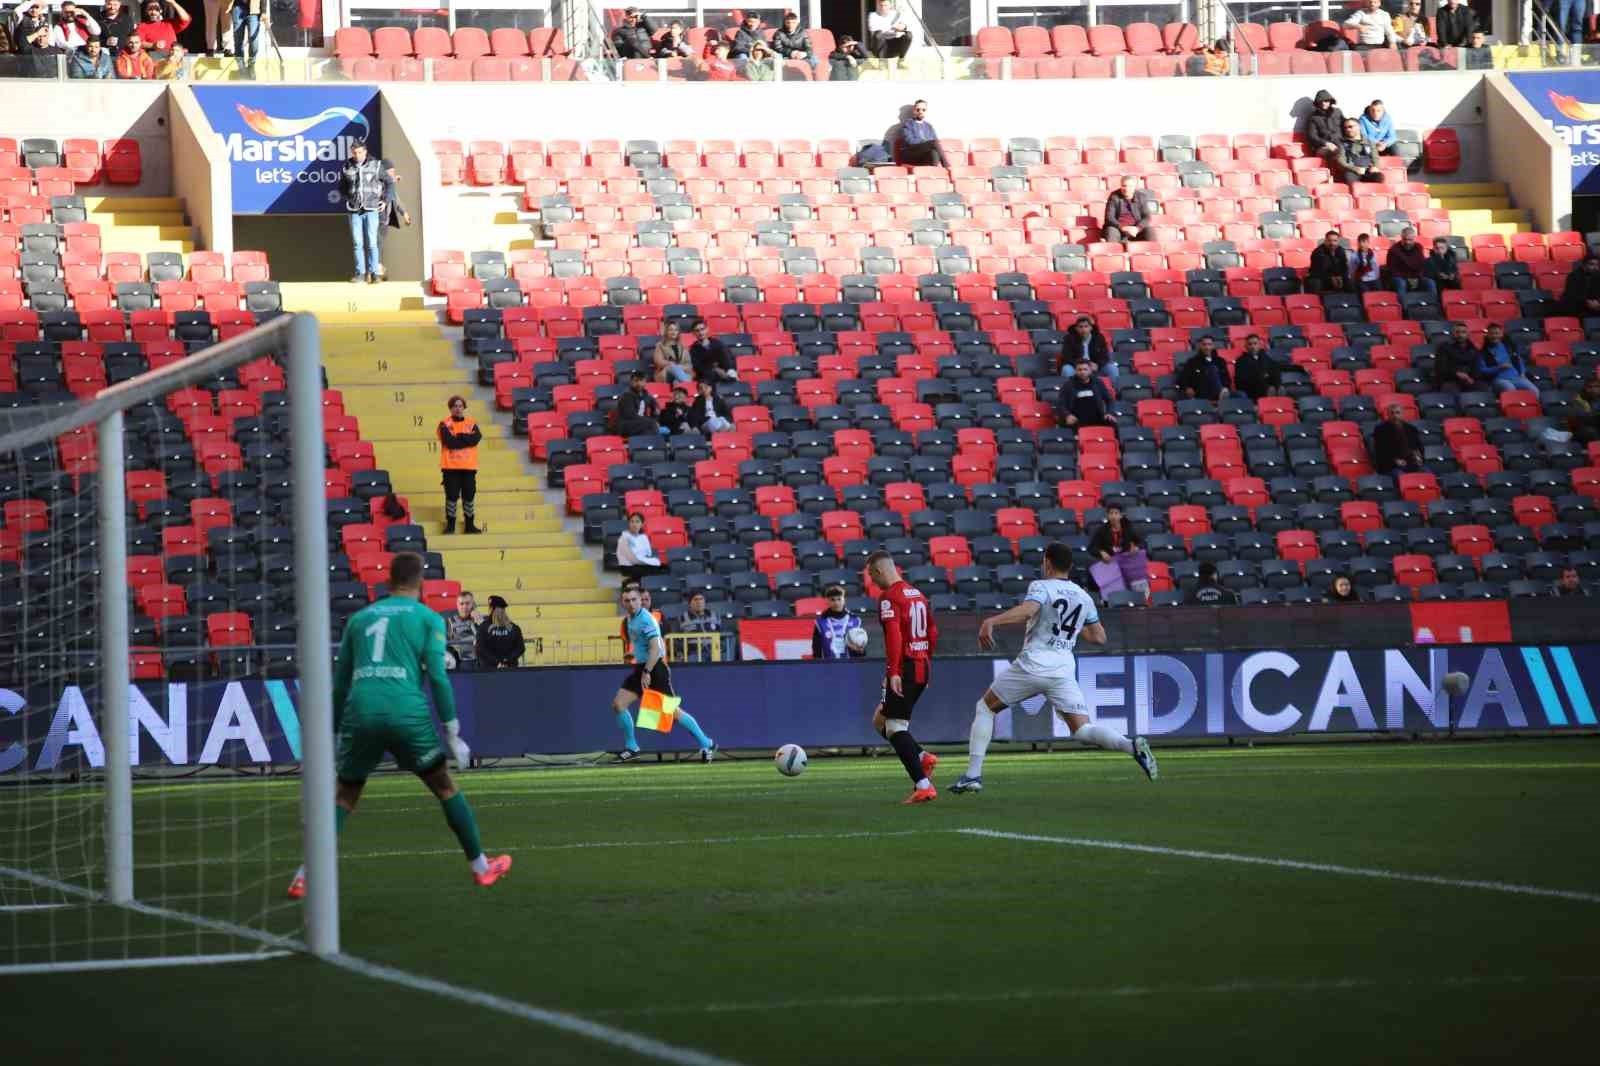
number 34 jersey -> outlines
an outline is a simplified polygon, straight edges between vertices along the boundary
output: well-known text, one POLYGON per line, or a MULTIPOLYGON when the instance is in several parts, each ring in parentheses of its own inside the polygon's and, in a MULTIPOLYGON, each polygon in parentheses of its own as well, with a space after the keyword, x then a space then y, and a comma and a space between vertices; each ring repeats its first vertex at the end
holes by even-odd
POLYGON ((1074 649, 1083 626, 1099 623, 1097 609, 1091 596, 1074 582, 1058 579, 1043 579, 1032 582, 1024 600, 1038 603, 1040 608, 1028 625, 1023 647, 1015 662, 1020 669, 1038 677, 1075 677, 1074 649))

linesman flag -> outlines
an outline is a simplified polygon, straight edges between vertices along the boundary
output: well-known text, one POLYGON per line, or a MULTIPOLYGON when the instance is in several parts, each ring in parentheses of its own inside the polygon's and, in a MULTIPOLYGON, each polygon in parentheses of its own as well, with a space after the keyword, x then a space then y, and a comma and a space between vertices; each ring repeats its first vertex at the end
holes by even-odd
POLYGON ((681 701, 679 697, 667 695, 653 689, 646 689, 641 698, 637 719, 637 726, 642 729, 651 729, 663 733, 668 733, 672 730, 681 701))

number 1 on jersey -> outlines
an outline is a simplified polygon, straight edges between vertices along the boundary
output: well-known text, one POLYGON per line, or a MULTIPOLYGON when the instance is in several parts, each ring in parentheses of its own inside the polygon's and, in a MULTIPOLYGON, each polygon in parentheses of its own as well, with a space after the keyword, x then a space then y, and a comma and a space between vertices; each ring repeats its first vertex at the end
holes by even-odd
POLYGON ((372 655, 372 663, 377 664, 383 662, 385 650, 386 634, 390 619, 386 617, 382 617, 364 630, 364 635, 372 639, 371 651, 372 655))

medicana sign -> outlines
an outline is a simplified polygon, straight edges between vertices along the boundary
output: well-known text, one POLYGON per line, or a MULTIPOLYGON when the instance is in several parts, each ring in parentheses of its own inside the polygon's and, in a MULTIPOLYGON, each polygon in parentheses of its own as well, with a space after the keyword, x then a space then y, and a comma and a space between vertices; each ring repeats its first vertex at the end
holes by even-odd
MULTIPOLYGON (((1590 685, 1600 674, 1600 645, 1550 646, 1485 645, 1357 651, 1307 650, 1080 657, 1078 678, 1091 714, 1123 730, 1153 737, 1237 737, 1340 732, 1474 732, 1596 728, 1590 685), (1442 691, 1442 678, 1453 670, 1470 677, 1467 694, 1451 699, 1442 691)), ((678 664, 674 685, 726 748, 771 748, 781 744, 864 746, 879 743, 867 720, 881 691, 883 662, 678 664)), ((240 681, 134 686, 128 724, 138 766, 285 764, 299 761, 301 735, 294 681, 240 681)), ((451 675, 464 730, 476 751, 485 756, 603 750, 617 741, 613 719, 593 712, 615 692, 622 668, 552 668, 451 675)), ((0 688, 0 774, 62 771, 103 765, 104 750, 95 715, 78 687, 22 693, 0 688)), ((917 707, 918 734, 933 743, 966 739, 974 701, 1005 662, 987 657, 937 660, 932 685, 917 707)), ((1003 715, 996 736, 1020 740, 1045 740, 1065 734, 1059 720, 1032 701, 1003 715)), ((645 746, 667 750, 683 738, 651 735, 645 746)))
POLYGON ((372 156, 381 156, 379 137, 379 93, 374 87, 225 85, 193 87, 194 94, 214 131, 222 137, 232 172, 233 214, 297 214, 343 212, 339 175, 354 143, 365 140, 372 156))

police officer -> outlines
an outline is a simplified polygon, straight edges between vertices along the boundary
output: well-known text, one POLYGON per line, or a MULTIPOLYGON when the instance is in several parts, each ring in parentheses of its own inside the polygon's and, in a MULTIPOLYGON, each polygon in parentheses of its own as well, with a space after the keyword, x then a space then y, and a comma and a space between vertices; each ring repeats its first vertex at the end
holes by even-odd
POLYGON ((438 424, 437 433, 440 446, 440 463, 446 500, 444 534, 455 533, 458 500, 465 506, 465 534, 477 534, 481 532, 475 523, 474 507, 478 461, 477 451, 482 435, 477 423, 466 415, 466 400, 457 394, 448 400, 450 416, 438 424))

